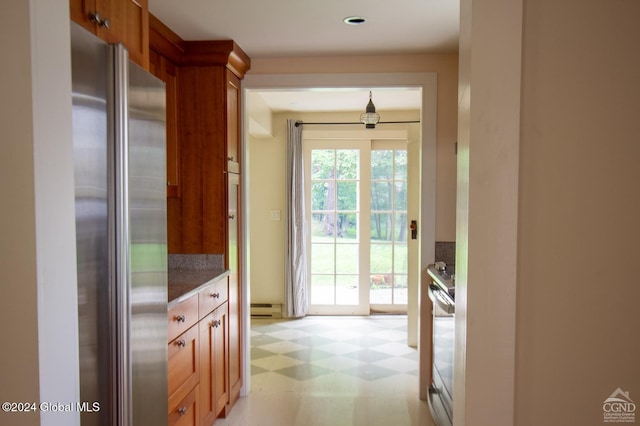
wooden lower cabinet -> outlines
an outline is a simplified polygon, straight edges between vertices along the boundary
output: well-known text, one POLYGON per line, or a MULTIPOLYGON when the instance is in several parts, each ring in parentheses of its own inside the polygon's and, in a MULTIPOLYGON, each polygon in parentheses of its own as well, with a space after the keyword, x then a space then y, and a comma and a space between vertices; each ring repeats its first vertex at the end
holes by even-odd
POLYGON ((225 417, 229 409, 229 305, 227 301, 227 286, 228 282, 226 277, 208 285, 192 296, 169 308, 169 330, 168 363, 169 425, 188 425, 211 426, 218 417, 225 417))
POLYGON ((200 411, 201 425, 212 425, 217 417, 221 414, 227 405, 229 394, 227 369, 228 357, 228 304, 224 303, 200 321, 199 325, 200 347, 200 411))
POLYGON ((199 382, 200 357, 200 348, 198 332, 198 326, 194 325, 184 333, 177 337, 169 343, 168 352, 168 386, 169 402, 168 406, 170 414, 174 410, 185 397, 199 382))
POLYGON ((199 385, 196 385, 190 393, 181 401, 178 404, 169 414, 168 423, 169 426, 199 426, 199 385))
POLYGON ((198 319, 198 306, 199 302, 198 295, 194 295, 175 306, 170 308, 168 311, 168 335, 169 341, 171 341, 197 323, 198 319))

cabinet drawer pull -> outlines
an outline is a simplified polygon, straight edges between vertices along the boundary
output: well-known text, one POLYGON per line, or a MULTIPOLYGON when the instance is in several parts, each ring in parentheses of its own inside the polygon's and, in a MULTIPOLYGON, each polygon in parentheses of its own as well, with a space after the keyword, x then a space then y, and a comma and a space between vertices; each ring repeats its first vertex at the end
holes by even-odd
POLYGON ((186 341, 183 339, 179 339, 181 340, 176 341, 176 345, 180 347, 185 347, 186 345, 186 341))
POLYGON ((96 13, 89 13, 88 15, 90 22, 98 24, 100 27, 109 29, 108 28, 110 27, 110 22, 108 18, 107 19, 103 19, 99 12, 94 12, 96 13))
POLYGON ((183 315, 178 315, 173 318, 178 322, 185 322, 186 320, 185 316, 183 315))
POLYGON ((181 416, 185 415, 188 411, 188 407, 181 407, 177 410, 178 412, 181 416))
POLYGON ((214 293, 212 293, 209 295, 213 298, 218 298, 220 297, 220 293, 218 292, 214 293))

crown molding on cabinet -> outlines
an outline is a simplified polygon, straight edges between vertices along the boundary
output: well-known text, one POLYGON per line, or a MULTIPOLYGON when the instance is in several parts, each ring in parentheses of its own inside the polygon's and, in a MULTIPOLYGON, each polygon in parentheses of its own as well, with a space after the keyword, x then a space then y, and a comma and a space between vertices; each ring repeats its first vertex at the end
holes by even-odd
POLYGON ((251 62, 249 57, 234 40, 187 41, 183 40, 167 26, 150 13, 149 20, 149 33, 150 47, 179 66, 224 66, 232 72, 239 78, 243 79, 245 74, 250 68, 251 62))

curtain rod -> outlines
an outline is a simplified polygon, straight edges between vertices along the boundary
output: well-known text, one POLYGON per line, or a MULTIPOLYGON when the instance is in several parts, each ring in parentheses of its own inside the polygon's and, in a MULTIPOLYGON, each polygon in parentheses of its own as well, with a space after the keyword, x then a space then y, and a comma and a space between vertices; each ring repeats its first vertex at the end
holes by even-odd
MULTIPOLYGON (((362 125, 362 122, 306 122, 298 121, 295 123, 295 127, 298 127, 302 125, 358 125, 362 125)), ((375 125, 384 124, 403 124, 416 123, 420 123, 420 121, 389 121, 385 122, 379 122, 375 125)))

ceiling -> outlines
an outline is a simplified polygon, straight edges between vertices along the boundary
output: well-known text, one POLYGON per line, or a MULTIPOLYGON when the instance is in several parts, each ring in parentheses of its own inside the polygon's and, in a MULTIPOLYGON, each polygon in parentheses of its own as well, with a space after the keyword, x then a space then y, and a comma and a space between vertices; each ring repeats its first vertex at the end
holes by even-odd
MULTIPOLYGON (((273 112, 293 111, 308 112, 353 111, 364 112, 369 99, 369 90, 358 88, 338 88, 332 89, 322 88, 324 89, 278 90, 261 90, 259 94, 273 112)), ((377 88, 372 91, 372 98, 377 111, 412 110, 420 110, 422 98, 421 89, 417 88, 395 88, 377 88)))
MULTIPOLYGON (((149 0, 149 10, 184 40, 209 40, 232 39, 253 59, 261 58, 303 56, 413 54, 455 52, 458 48, 459 18, 459 0, 397 0, 393 2, 378 0, 334 0, 312 1, 289 0, 149 0), (366 17, 366 23, 359 25, 347 25, 342 20, 349 16, 366 17)), ((324 89, 312 91, 285 91, 260 93, 273 111, 340 111, 363 110, 368 100, 368 89, 324 89)), ((420 108, 420 92, 416 89, 376 89, 372 96, 378 110, 411 109, 420 108)))

